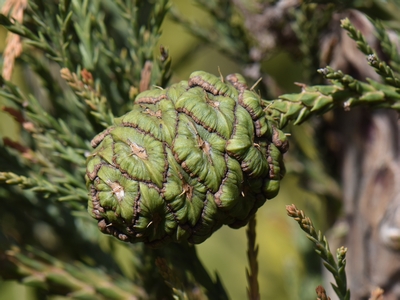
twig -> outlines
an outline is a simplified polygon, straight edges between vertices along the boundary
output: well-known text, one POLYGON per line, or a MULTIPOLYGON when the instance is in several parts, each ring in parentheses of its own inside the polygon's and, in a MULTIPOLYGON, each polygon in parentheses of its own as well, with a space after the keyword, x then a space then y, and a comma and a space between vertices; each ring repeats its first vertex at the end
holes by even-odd
MULTIPOLYGON (((3 55, 4 64, 3 64, 2 75, 5 80, 10 80, 12 75, 15 59, 21 55, 22 51, 22 45, 20 36, 12 32, 8 32, 7 36, 6 45, 3 55)), ((23 19, 24 11, 27 6, 27 0, 7 0, 4 4, 0 12, 5 15, 11 14, 12 19, 16 20, 17 22, 22 23, 23 19)))
POLYGON ((326 295, 326 292, 324 288, 320 285, 316 288, 317 298, 317 300, 331 300, 331 298, 326 295))
POLYGON ((142 70, 141 74, 141 78, 139 88, 139 92, 142 92, 148 90, 150 86, 151 76, 152 69, 153 65, 151 61, 146 61, 142 70))
POLYGON ((286 206, 287 214, 299 223, 301 229, 307 233, 307 238, 313 242, 315 250, 320 257, 324 260, 323 264, 328 271, 331 272, 334 277, 336 285, 332 284, 334 290, 340 300, 350 300, 350 292, 347 286, 347 282, 345 270, 347 249, 343 247, 337 249, 336 262, 330 250, 330 248, 326 238, 320 231, 317 232, 310 218, 305 216, 304 212, 300 210, 293 204, 286 206))
POLYGON ((371 298, 370 296, 369 300, 383 300, 384 298, 384 290, 378 287, 379 288, 374 289, 371 293, 371 298))
POLYGON ((155 262, 156 265, 158 269, 166 284, 171 288, 174 295, 174 298, 180 300, 187 300, 189 299, 184 289, 184 287, 182 283, 175 272, 169 267, 167 262, 165 258, 158 257, 155 262))
POLYGON ((249 269, 246 269, 246 275, 248 283, 247 292, 249 300, 259 300, 260 298, 258 278, 257 279, 258 273, 258 263, 257 259, 258 251, 258 245, 256 245, 256 220, 255 215, 250 219, 246 232, 248 243, 248 247, 247 254, 249 265, 249 269))

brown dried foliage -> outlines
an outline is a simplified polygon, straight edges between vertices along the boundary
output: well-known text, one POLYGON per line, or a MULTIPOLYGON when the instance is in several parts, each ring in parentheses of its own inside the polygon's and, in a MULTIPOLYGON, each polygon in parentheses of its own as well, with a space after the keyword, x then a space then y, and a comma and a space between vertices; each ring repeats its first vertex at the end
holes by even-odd
MULTIPOLYGON (((7 35, 6 46, 3 55, 3 59, 4 61, 3 66, 2 75, 5 80, 10 80, 11 78, 16 58, 20 56, 22 52, 22 47, 21 38, 19 35, 9 32, 7 35)), ((27 0, 7 0, 1 9, 1 13, 5 15, 10 15, 12 19, 22 24, 23 20, 24 11, 27 6, 27 0)))

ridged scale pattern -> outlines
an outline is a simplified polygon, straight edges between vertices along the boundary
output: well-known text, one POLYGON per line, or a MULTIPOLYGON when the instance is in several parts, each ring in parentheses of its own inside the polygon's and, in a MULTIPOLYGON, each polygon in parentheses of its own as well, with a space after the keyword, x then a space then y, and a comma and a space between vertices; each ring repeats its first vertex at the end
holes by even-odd
POLYGON ((87 185, 90 192, 88 211, 98 222, 100 230, 124 241, 135 242, 144 242, 153 246, 159 246, 167 242, 187 240, 192 243, 201 243, 224 224, 234 228, 242 227, 263 203, 277 194, 284 171, 282 155, 287 149, 288 145, 283 133, 270 125, 265 115, 261 100, 257 94, 247 89, 244 79, 238 74, 229 75, 225 82, 213 75, 203 72, 194 72, 187 81, 183 81, 165 89, 153 89, 137 95, 132 111, 115 120, 115 124, 92 139, 93 152, 87 159, 87 185))

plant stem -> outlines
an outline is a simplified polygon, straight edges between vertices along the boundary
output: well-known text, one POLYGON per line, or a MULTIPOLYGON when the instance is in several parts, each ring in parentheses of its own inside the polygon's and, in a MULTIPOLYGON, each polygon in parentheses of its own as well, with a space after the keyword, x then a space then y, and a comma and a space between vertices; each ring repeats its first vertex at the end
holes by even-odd
POLYGON ((256 219, 255 214, 250 220, 247 227, 246 234, 248 242, 248 246, 247 255, 249 264, 249 268, 245 270, 248 283, 247 291, 248 299, 251 300, 259 300, 260 296, 258 278, 258 262, 257 258, 258 252, 258 245, 256 245, 256 219))

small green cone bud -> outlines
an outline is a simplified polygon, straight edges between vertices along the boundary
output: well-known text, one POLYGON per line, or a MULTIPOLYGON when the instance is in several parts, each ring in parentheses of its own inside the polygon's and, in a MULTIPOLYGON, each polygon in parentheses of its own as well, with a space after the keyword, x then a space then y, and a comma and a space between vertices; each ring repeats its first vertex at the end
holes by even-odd
POLYGON ((288 147, 286 136, 279 130, 271 125, 265 116, 263 102, 256 93, 248 90, 243 78, 237 74, 228 75, 226 83, 216 76, 203 72, 194 72, 189 80, 178 83, 165 90, 157 89, 144 92, 137 96, 132 111, 115 120, 115 124, 95 137, 92 142, 94 150, 87 160, 87 184, 90 194, 88 210, 92 217, 98 220, 99 229, 124 241, 135 242, 144 242, 153 246, 158 246, 170 241, 187 240, 192 243, 201 243, 224 224, 236 228, 246 225, 249 219, 266 200, 275 196, 279 189, 279 183, 284 173, 282 154, 288 147))

